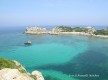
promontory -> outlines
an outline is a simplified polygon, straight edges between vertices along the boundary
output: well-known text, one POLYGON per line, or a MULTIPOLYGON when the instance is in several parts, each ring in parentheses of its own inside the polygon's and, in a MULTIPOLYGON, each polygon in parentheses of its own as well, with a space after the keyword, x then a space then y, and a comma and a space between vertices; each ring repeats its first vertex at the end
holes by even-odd
POLYGON ((36 70, 31 73, 31 74, 28 72, 26 70, 20 63, 14 60, 10 60, 2 58, 0 58, 0 80, 44 80, 44 79, 41 72, 40 72, 36 70))
POLYGON ((79 35, 90 36, 104 38, 108 38, 108 28, 100 29, 102 30, 97 30, 93 27, 90 26, 86 27, 77 27, 63 26, 57 26, 57 27, 50 29, 50 30, 45 28, 37 27, 28 27, 30 28, 27 27, 24 33, 29 34, 46 34, 55 35, 59 35, 64 34, 62 35, 68 34, 75 35, 79 35))

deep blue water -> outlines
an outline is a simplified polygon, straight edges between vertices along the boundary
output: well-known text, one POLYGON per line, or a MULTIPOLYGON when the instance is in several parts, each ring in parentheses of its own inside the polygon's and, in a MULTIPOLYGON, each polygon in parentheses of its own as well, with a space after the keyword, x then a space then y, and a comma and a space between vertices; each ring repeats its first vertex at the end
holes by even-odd
POLYGON ((26 67, 27 71, 31 72, 34 70, 38 70, 42 72, 46 80, 108 80, 108 39, 104 39, 89 37, 85 36, 69 35, 31 35, 23 34, 23 32, 25 28, 24 27, 22 28, 5 29, 1 29, 0 32, 0 57, 2 58, 6 58, 19 61, 22 65, 26 67), (28 40, 32 41, 33 44, 30 46, 24 46, 23 42, 28 41, 28 40))

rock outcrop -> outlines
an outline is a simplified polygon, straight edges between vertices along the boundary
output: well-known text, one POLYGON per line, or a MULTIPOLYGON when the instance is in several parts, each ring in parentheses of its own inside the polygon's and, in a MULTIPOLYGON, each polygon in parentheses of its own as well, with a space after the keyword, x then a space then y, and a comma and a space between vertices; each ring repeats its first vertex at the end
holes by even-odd
POLYGON ((49 31, 45 28, 36 27, 32 27, 28 28, 27 26, 25 33, 28 34, 47 34, 48 32, 49 31))
POLYGON ((29 28, 27 27, 24 33, 29 34, 57 34, 61 31, 59 29, 55 28, 54 28, 51 30, 49 30, 45 28, 37 27, 31 27, 29 28))
POLYGON ((41 72, 40 72, 36 70, 31 73, 33 74, 28 73, 24 67, 18 62, 14 60, 13 61, 11 60, 0 58, 0 80, 44 80, 44 79, 41 72))
POLYGON ((32 72, 32 75, 36 76, 36 79, 39 80, 44 80, 43 76, 42 76, 41 72, 35 70, 35 71, 32 72))
POLYGON ((35 80, 31 77, 29 77, 31 76, 26 73, 22 73, 18 71, 20 70, 16 69, 5 68, 1 70, 0 71, 0 80, 35 80))
POLYGON ((13 60, 13 61, 16 65, 17 67, 18 65, 19 70, 25 70, 23 71, 27 72, 25 68, 17 61, 13 60))

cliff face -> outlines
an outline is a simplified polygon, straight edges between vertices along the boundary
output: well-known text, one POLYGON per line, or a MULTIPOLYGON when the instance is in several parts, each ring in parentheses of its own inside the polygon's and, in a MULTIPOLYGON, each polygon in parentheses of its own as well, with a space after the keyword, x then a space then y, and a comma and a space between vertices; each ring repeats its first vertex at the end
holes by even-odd
POLYGON ((1 70, 0 71, 0 80, 35 80, 26 73, 22 73, 17 70, 19 69, 15 69, 5 68, 1 70))
POLYGON ((26 28, 26 29, 25 33, 28 34, 35 34, 33 33, 38 34, 47 34, 48 32, 49 31, 45 28, 35 27, 29 27, 31 28, 26 28))
POLYGON ((0 59, 0 80, 44 80, 43 76, 42 76, 41 72, 37 71, 33 71, 32 74, 28 73, 24 67, 18 62, 17 61, 13 61, 1 58, 0 59))

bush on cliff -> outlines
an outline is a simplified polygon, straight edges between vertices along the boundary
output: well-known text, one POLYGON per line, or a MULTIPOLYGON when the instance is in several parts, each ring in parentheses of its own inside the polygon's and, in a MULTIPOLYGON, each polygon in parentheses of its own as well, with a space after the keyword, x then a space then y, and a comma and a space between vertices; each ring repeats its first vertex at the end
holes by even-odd
POLYGON ((26 71, 22 69, 19 69, 20 67, 16 65, 14 61, 2 58, 0 58, 0 70, 4 68, 6 68, 17 69, 22 73, 26 73, 26 71))

